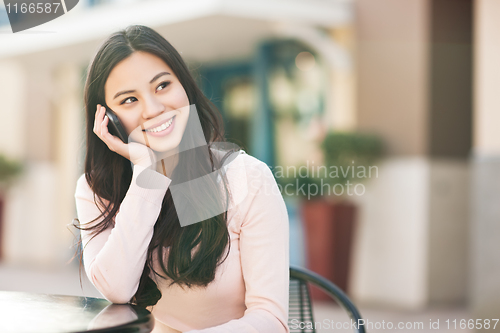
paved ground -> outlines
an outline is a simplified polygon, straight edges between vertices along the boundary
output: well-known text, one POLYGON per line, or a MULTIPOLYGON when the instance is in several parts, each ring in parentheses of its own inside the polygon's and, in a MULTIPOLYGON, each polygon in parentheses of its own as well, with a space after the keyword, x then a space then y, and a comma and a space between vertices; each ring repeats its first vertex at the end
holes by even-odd
POLYGON ((79 276, 78 265, 71 264, 70 266, 53 268, 45 267, 29 267, 8 265, 0 263, 0 290, 5 291, 21 291, 37 293, 45 293, 67 295, 85 296, 92 297, 103 297, 99 293, 88 280, 82 266, 82 285, 80 285, 80 280, 79 276))
MULTIPOLYGON (((470 317, 466 309, 462 308, 439 308, 427 309, 423 311, 404 311, 393 309, 381 309, 360 307, 360 313, 367 323, 365 327, 368 332, 419 332, 423 333, 432 332, 457 332, 468 333, 473 331, 466 329, 460 329, 459 324, 461 319, 469 319, 470 317), (453 319, 456 319, 458 329, 454 329, 453 319), (450 325, 448 329, 446 322, 449 318, 450 325), (435 329, 430 328, 432 322, 435 329), (397 328, 402 325, 402 329, 397 328)), ((338 306, 323 303, 314 306, 315 320, 317 323, 318 333, 337 332, 353 332, 353 329, 345 329, 331 328, 341 322, 344 326, 350 324, 350 320, 346 313, 338 306), (320 324, 324 325, 321 328, 320 324)))
MULTIPOLYGON (((82 284, 80 285, 78 266, 74 264, 61 268, 32 267, 12 266, 0 263, 0 290, 7 291, 22 291, 38 293, 44 293, 98 297, 102 297, 91 284, 82 270, 82 284)), ((468 333, 473 331, 465 329, 453 329, 453 320, 470 319, 466 309, 460 308, 436 308, 418 312, 400 311, 393 309, 361 308, 360 312, 367 321, 367 332, 455 332, 468 333), (436 324, 439 319, 439 329, 433 329, 429 327, 431 322, 436 324), (447 328, 446 319, 450 319, 451 328, 447 328), (408 328, 397 329, 397 325, 403 325, 408 328), (388 328, 389 322, 393 324, 393 329, 388 328)), ((314 308, 317 333, 338 332, 352 332, 352 329, 340 329, 336 328, 337 323, 349 323, 350 320, 340 307, 330 303, 317 303, 314 308)))

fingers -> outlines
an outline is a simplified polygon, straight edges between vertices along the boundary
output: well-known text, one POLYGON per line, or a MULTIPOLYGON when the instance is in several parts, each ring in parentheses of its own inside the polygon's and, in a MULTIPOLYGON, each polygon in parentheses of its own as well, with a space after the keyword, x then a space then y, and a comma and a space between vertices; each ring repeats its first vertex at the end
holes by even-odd
POLYGON ((108 127, 109 119, 107 115, 104 115, 104 117, 100 125, 100 134, 103 140, 107 143, 107 141, 109 142, 113 141, 114 136, 112 136, 109 132, 108 127))
POLYGON ((93 131, 98 137, 102 139, 101 132, 102 134, 102 124, 104 120, 105 112, 105 108, 98 104, 95 116, 94 125, 93 131))
POLYGON ((138 164, 147 167, 152 167, 156 160, 154 152, 145 145, 133 142, 127 144, 117 137, 109 133, 108 126, 110 120, 109 119, 105 112, 105 106, 97 105, 93 130, 96 135, 105 143, 110 150, 115 152, 130 160, 134 165, 138 164))
POLYGON ((121 155, 128 159, 129 159, 129 155, 127 147, 120 139, 110 134, 108 129, 109 119, 105 112, 106 108, 98 104, 96 111, 94 124, 93 131, 108 147, 112 151, 116 152, 121 155))

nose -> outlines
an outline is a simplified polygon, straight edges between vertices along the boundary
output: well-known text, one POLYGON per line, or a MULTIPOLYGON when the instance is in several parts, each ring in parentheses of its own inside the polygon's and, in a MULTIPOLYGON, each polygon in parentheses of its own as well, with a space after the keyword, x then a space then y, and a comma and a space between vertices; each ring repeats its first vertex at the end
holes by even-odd
POLYGON ((144 119, 151 119, 158 116, 166 110, 166 108, 156 96, 149 96, 151 97, 145 99, 145 102, 143 106, 143 110, 142 115, 144 119))

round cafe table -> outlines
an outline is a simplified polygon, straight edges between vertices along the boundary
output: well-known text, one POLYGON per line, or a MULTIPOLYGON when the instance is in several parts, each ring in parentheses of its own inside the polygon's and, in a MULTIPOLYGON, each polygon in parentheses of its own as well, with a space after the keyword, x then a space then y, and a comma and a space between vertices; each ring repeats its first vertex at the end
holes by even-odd
POLYGON ((48 332, 52 333, 101 332, 119 332, 123 333, 134 332, 146 333, 152 331, 155 321, 153 315, 146 309, 127 304, 113 304, 104 299, 85 297, 28 293, 22 292, 0 291, 0 333, 41 333, 48 332))

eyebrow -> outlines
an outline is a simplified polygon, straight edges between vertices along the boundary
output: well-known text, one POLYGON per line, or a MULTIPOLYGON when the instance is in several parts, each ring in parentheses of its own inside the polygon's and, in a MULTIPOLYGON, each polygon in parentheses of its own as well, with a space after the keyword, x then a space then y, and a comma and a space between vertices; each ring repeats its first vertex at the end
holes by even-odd
MULTIPOLYGON (((149 83, 151 84, 159 78, 165 75, 172 75, 168 72, 161 72, 159 73, 153 77, 149 83)), ((122 91, 117 93, 113 98, 114 99, 115 99, 121 95, 135 92, 135 90, 125 90, 127 91, 122 91)))

